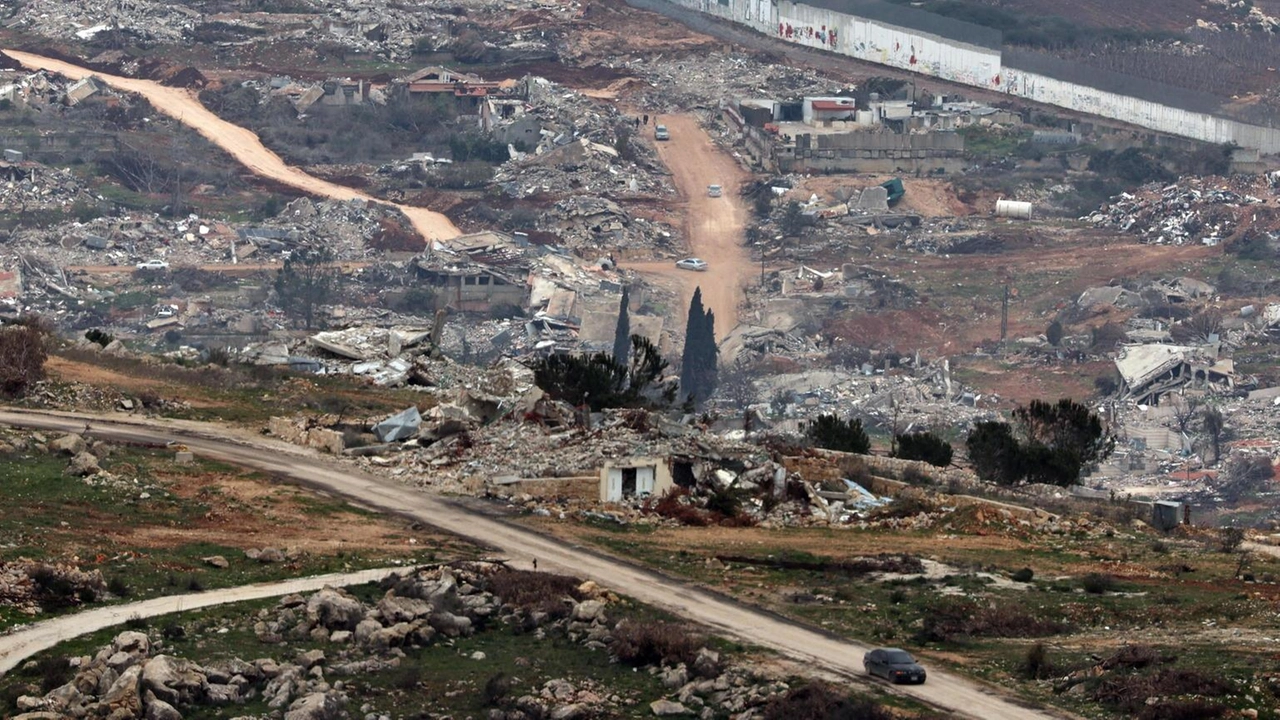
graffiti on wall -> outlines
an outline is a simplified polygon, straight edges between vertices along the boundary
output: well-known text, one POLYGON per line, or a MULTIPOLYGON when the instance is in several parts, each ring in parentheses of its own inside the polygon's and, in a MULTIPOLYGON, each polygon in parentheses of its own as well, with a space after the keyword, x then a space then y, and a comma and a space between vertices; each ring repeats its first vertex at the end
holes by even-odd
POLYGON ((780 20, 778 24, 778 36, 789 41, 807 41, 811 43, 816 43, 831 50, 837 50, 839 37, 837 29, 833 26, 822 25, 817 27, 780 20))

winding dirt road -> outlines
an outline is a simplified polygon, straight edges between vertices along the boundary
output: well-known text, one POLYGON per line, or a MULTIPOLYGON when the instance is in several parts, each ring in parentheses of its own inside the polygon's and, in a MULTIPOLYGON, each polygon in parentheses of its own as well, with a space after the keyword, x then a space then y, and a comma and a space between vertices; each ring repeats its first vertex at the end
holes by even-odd
POLYGON ((315 591, 327 586, 349 586, 380 580, 394 572, 403 572, 406 568, 383 568, 339 574, 330 574, 188 594, 168 596, 119 605, 100 607, 23 626, 9 634, 0 636, 0 677, 29 657, 69 639, 110 627, 121 625, 132 617, 144 618, 224 604, 315 591))
POLYGON ((695 288, 701 286, 704 305, 715 313, 717 337, 724 338, 738 323, 738 307, 743 299, 742 284, 757 271, 742 243, 749 212, 737 191, 748 176, 730 154, 719 149, 692 115, 666 115, 655 118, 652 123, 667 125, 671 140, 655 142, 660 157, 672 173, 676 187, 683 199, 685 213, 684 230, 692 255, 708 262, 708 268, 704 273, 676 269, 671 262, 623 263, 625 267, 650 276, 662 276, 662 281, 679 289, 683 301, 675 319, 683 319, 695 288), (722 185, 724 194, 719 198, 708 197, 707 188, 713 184, 722 185))
POLYGON ((159 111, 189 126, 212 143, 225 150, 254 174, 280 182, 310 194, 340 200, 360 199, 398 206, 410 220, 419 234, 428 240, 446 240, 458 236, 460 232, 446 216, 425 208, 389 203, 359 191, 311 176, 285 162, 276 154, 264 146, 256 134, 247 129, 225 121, 202 105, 196 96, 188 90, 164 86, 154 81, 130 78, 107 74, 55 59, 15 50, 1 51, 30 70, 46 70, 74 80, 92 76, 119 90, 143 96, 159 111))
MULTIPOLYGON (((403 515, 499 550, 523 565, 536 558, 539 567, 590 579, 639 600, 696 621, 718 634, 766 647, 812 666, 864 683, 861 655, 869 648, 852 643, 615 558, 516 526, 459 501, 452 501, 408 488, 388 479, 367 475, 292 445, 233 434, 215 425, 65 414, 0 409, 0 423, 65 432, 82 432, 86 422, 92 423, 92 435, 110 440, 150 444, 178 441, 202 456, 259 469, 379 510, 403 515)), ((893 689, 959 715, 980 720, 1044 720, 1068 716, 1051 711, 1025 707, 972 680, 939 670, 931 670, 928 685, 893 689)))

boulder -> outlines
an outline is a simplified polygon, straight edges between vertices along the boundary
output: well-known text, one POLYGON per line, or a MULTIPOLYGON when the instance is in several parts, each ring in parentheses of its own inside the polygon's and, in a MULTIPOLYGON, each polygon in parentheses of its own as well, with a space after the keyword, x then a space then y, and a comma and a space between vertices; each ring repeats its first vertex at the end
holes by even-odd
POLYGON ((578 720, 582 718, 590 717, 593 714, 588 706, 582 703, 576 703, 558 707, 553 710, 550 715, 551 720, 578 720))
POLYGON ((308 598, 306 608, 307 616, 313 626, 321 626, 329 630, 355 630, 365 617, 366 608, 359 600, 331 587, 326 587, 308 598))
POLYGON ((703 677, 709 678, 718 676, 721 672, 720 653, 708 649, 704 647, 699 650, 693 663, 693 668, 696 673, 703 677))
POLYGON ((664 699, 660 699, 650 703, 650 708, 653 714, 657 716, 668 716, 689 714, 689 711, 683 704, 664 699))
POLYGON ((220 569, 224 569, 229 567, 229 561, 224 557, 220 555, 214 555, 202 558, 202 561, 208 565, 220 569))
POLYGON ((323 650, 316 649, 300 653, 296 659, 297 664, 305 669, 309 669, 315 666, 323 664, 326 660, 326 656, 323 650))
POLYGON ((343 709, 343 703, 338 697, 332 694, 316 692, 300 698, 292 703, 284 715, 284 720, 340 720, 347 717, 347 713, 343 709))
POLYGON ((357 643, 363 644, 369 641, 372 635, 383 628, 381 623, 374 619, 366 618, 358 623, 354 631, 354 636, 357 643))
POLYGON ((145 716, 145 720, 182 720, 182 716, 180 712, 170 704, 156 697, 149 689, 144 696, 145 716))
POLYGON ((207 680, 201 669, 191 661, 166 655, 157 655, 142 666, 141 681, 144 688, 153 693, 158 698, 173 705, 189 703, 201 695, 207 680))
POLYGON ((143 710, 140 685, 141 667, 134 665, 121 674, 108 690, 99 703, 100 709, 99 714, 109 716, 119 714, 125 717, 137 717, 141 715, 143 710))
POLYGON ((431 604, 423 600, 392 595, 387 595, 377 604, 377 612, 385 623, 410 622, 424 616, 428 616, 432 613, 433 609, 431 604))
POLYGON ((149 652, 150 648, 150 642, 149 637, 146 633, 135 631, 126 631, 120 633, 113 639, 112 648, 116 651, 121 651, 142 656, 146 656, 149 652))
POLYGON ((236 704, 243 701, 239 686, 234 684, 222 684, 210 683, 205 690, 206 698, 207 702, 216 705, 221 705, 236 704))
POLYGON ((66 472, 71 475, 81 477, 94 475, 102 471, 98 463, 98 458, 93 454, 86 452, 81 452, 73 457, 67 468, 66 472))
POLYGON ((584 622, 604 621, 604 615, 605 603, 598 600, 586 600, 579 603, 573 608, 572 619, 577 621, 584 622))
POLYGON ((68 433, 49 443, 50 452, 71 456, 75 456, 87 451, 87 446, 86 442, 80 435, 68 433))
POLYGON ((285 555, 281 550, 271 547, 267 547, 259 551, 255 559, 262 563, 277 563, 285 561, 285 555))
POLYGON ((441 611, 432 614, 429 623, 431 627, 447 637, 454 637, 470 635, 472 630, 472 623, 470 618, 453 614, 445 611, 441 611))

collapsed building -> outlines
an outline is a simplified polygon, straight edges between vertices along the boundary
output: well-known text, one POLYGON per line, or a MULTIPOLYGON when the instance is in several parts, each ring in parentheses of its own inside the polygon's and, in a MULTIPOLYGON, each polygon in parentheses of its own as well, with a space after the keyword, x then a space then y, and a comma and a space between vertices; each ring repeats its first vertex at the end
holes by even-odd
POLYGON ((1235 376, 1234 363, 1230 358, 1218 359, 1215 346, 1185 346, 1156 343, 1143 345, 1129 345, 1124 347, 1114 362, 1123 382, 1119 392, 1121 398, 1140 404, 1158 404, 1161 396, 1176 389, 1190 388, 1229 391, 1234 387, 1235 376))

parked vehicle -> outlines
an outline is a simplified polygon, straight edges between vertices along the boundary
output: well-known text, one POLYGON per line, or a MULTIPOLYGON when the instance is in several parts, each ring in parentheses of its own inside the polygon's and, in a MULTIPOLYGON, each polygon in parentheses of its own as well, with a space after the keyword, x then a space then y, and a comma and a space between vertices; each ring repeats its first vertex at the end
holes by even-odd
POLYGON ((666 141, 670 139, 669 131, 665 125, 656 125, 654 135, 655 140, 666 141))
POLYGON ((139 270, 161 270, 169 268, 169 263, 165 261, 156 259, 152 259, 137 263, 135 267, 139 270))
POLYGON ((714 198, 718 198, 722 196, 722 186, 717 184, 713 184, 708 186, 708 196, 714 198))
POLYGON ((878 648, 864 655, 864 666, 867 673, 873 676, 879 676, 893 683, 912 683, 923 684, 926 679, 926 672, 908 652, 897 648, 878 648))
POLYGON ((676 267, 682 269, 696 271, 703 271, 707 270, 708 264, 704 261, 698 258, 686 258, 676 262, 676 267))

